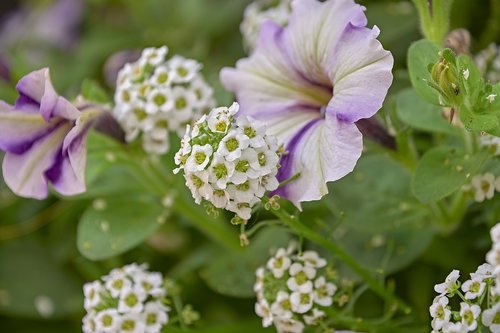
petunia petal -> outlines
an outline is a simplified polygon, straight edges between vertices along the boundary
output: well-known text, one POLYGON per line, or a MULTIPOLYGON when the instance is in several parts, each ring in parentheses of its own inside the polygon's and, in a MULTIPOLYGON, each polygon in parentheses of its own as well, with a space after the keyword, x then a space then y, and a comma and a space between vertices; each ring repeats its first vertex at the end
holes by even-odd
POLYGON ((302 73, 311 81, 331 87, 331 82, 328 76, 328 68, 331 62, 331 58, 347 26, 365 26, 367 21, 364 11, 364 7, 357 4, 352 0, 339 0, 322 2, 315 0, 297 0, 292 2, 292 13, 287 27, 284 34, 284 44, 296 69, 302 73))
POLYGON ((317 86, 308 81, 301 73, 294 71, 290 57, 284 49, 282 40, 283 28, 272 22, 266 22, 262 27, 257 48, 249 58, 238 60, 237 69, 225 68, 221 71, 221 81, 226 88, 236 93, 242 112, 246 115, 261 114, 265 112, 273 112, 299 105, 313 105, 318 109, 331 98, 331 91, 330 87, 317 86))
POLYGON ((61 150, 63 139, 70 129, 71 125, 63 122, 59 127, 46 136, 34 143, 32 147, 22 154, 19 155, 11 153, 6 154, 3 161, 3 173, 5 182, 13 192, 20 196, 38 199, 42 199, 46 198, 48 194, 47 179, 44 172, 52 167, 58 158, 61 150))
POLYGON ((334 88, 333 96, 327 108, 327 112, 331 112, 339 118, 351 123, 363 118, 368 118, 374 115, 381 107, 388 90, 392 82, 392 76, 393 58, 390 52, 384 50, 377 38, 379 31, 378 27, 370 28, 349 26, 345 31, 331 60, 330 75, 334 88), (358 50, 366 50, 361 52, 358 50))
POLYGON ((325 182, 338 180, 352 171, 361 154, 363 146, 361 134, 355 125, 340 121, 336 117, 327 115, 324 120, 313 120, 303 127, 289 142, 287 149, 290 153, 282 159, 280 171, 280 182, 300 172, 300 177, 281 188, 275 192, 289 199, 300 209, 300 203, 304 201, 318 200, 329 191, 325 182))
POLYGON ((36 114, 6 110, 0 107, 0 149, 9 152, 17 154, 21 154, 28 150, 38 140, 51 133, 63 120, 53 119, 47 123, 40 115, 36 114))
POLYGON ((33 112, 38 109, 43 118, 47 121, 54 117, 59 117, 70 120, 74 120, 80 115, 78 109, 65 99, 57 94, 51 82, 49 68, 44 68, 30 73, 20 79, 16 87, 20 94, 20 96, 16 102, 16 109, 33 112))

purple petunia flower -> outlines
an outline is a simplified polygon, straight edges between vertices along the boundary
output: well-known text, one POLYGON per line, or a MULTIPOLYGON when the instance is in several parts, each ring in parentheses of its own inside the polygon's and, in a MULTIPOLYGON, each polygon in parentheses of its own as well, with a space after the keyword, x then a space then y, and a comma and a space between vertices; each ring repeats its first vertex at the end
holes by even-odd
POLYGON ((74 195, 85 191, 85 177, 86 151, 85 140, 89 129, 104 111, 101 107, 82 102, 78 105, 74 105, 56 93, 52 85, 48 68, 32 72, 20 79, 16 87, 20 95, 13 106, 0 101, 0 149, 6 152, 3 162, 3 175, 6 183, 18 196, 40 199, 46 198, 48 194, 48 184, 51 183, 56 191, 64 195, 74 195))
POLYGON ((282 182, 300 172, 300 178, 278 189, 277 193, 287 198, 299 207, 301 202, 319 199, 328 192, 326 182, 340 179, 352 171, 362 151, 362 135, 355 124, 358 120, 371 117, 380 109, 392 80, 393 57, 390 52, 384 50, 377 38, 380 30, 376 27, 370 29, 366 27, 367 21, 363 7, 350 0, 330 0, 323 2, 315 0, 295 0, 292 4, 292 10, 288 26, 283 28, 270 21, 264 23, 254 52, 250 57, 239 60, 235 68, 224 68, 221 73, 221 80, 225 87, 234 92, 241 107, 241 115, 251 116, 267 124, 270 134, 276 135, 289 153, 282 157, 279 178, 282 182))

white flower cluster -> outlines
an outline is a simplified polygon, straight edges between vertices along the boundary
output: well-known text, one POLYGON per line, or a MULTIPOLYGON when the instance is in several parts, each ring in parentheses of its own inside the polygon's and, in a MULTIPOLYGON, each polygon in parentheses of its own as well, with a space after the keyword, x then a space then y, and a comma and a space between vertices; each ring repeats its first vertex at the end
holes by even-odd
POLYGON ((493 43, 485 49, 480 52, 474 59, 482 75, 489 81, 493 84, 499 82, 500 82, 500 46, 493 43))
POLYGON ((247 6, 244 12, 244 17, 240 26, 240 30, 242 34, 245 46, 251 51, 254 49, 263 23, 267 21, 272 21, 281 26, 286 26, 291 12, 291 0, 257 0, 247 6))
POLYGON ((175 132, 181 137, 184 133, 186 124, 190 124, 204 113, 209 111, 215 104, 212 88, 205 81, 200 73, 201 65, 196 61, 176 55, 166 61, 167 47, 151 48, 144 49, 139 60, 133 63, 127 64, 119 71, 115 96, 115 107, 113 113, 122 126, 126 134, 126 139, 129 143, 142 135, 142 142, 144 150, 153 154, 165 154, 169 148, 169 132, 175 132))
POLYGON ((458 333, 473 332, 477 330, 481 331, 481 327, 488 327, 492 333, 500 333, 500 223, 491 229, 490 233, 493 243, 492 248, 486 256, 486 263, 479 266, 475 272, 470 274, 470 279, 461 284, 459 280, 460 272, 454 269, 447 277, 444 282, 435 286, 435 291, 439 294, 434 300, 430 308, 430 314, 432 318, 432 333, 458 333), (459 311, 453 311, 450 303, 450 299, 457 295, 461 299, 459 311))
POLYGON ((131 264, 121 268, 112 270, 109 275, 105 276, 101 279, 84 285, 84 307, 88 314, 83 319, 83 333, 159 333, 164 325, 168 322, 168 316, 169 308, 166 304, 166 298, 167 294, 161 273, 148 272, 146 265, 131 264))
POLYGON ((486 199, 491 199, 495 195, 495 191, 500 191, 500 177, 495 177, 495 175, 488 171, 487 173, 475 175, 472 179, 470 184, 464 185, 463 190, 467 192, 472 192, 474 196, 474 200, 477 202, 482 202, 486 199))
POLYGON ((251 216, 251 210, 254 205, 259 202, 266 192, 275 190, 279 184, 276 177, 279 159, 277 141, 275 137, 266 135, 266 126, 248 117, 234 118, 240 106, 235 102, 230 108, 222 107, 216 108, 196 122, 191 131, 189 127, 181 143, 181 147, 175 158, 175 163, 179 167, 173 171, 176 173, 183 169, 187 185, 191 191, 196 203, 201 203, 202 198, 208 201, 218 208, 223 208, 237 214, 241 219, 248 220, 251 216))
POLYGON ((491 135, 485 134, 479 136, 479 142, 482 146, 486 147, 490 147, 494 148, 494 155, 496 156, 500 156, 500 137, 498 137, 491 135))
POLYGON ((326 272, 327 261, 319 256, 316 251, 306 251, 299 255, 293 255, 294 247, 289 247, 288 249, 282 248, 278 249, 275 255, 268 260, 266 267, 259 268, 256 272, 256 282, 253 288, 257 295, 257 302, 255 306, 255 311, 262 319, 263 327, 274 325, 279 333, 301 333, 307 325, 313 326, 318 325, 325 315, 321 308, 332 306, 337 292, 337 285, 331 281, 326 272))

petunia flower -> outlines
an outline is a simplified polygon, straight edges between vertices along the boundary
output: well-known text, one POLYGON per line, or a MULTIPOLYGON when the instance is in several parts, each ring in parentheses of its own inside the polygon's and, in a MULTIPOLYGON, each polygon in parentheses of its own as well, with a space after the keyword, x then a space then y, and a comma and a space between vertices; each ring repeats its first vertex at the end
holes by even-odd
POLYGON ((85 182, 84 178, 86 159, 86 151, 85 140, 89 129, 104 112, 103 108, 82 102, 78 105, 74 105, 56 93, 52 85, 48 68, 32 72, 20 79, 16 87, 20 95, 13 106, 0 101, 0 149, 6 152, 3 161, 3 175, 6 183, 13 192, 20 196, 29 198, 42 199, 48 197, 48 186, 50 182, 54 189, 62 195, 74 195, 85 191, 85 182))
POLYGON ((393 56, 385 50, 377 39, 379 28, 370 29, 366 27, 367 21, 363 7, 350 0, 330 0, 323 2, 315 0, 295 0, 292 4, 292 11, 288 25, 284 28, 270 21, 264 23, 255 49, 250 57, 239 60, 235 68, 224 68, 221 73, 221 81, 226 88, 235 93, 241 108, 241 115, 250 116, 267 124, 270 133, 275 134, 288 153, 282 157, 278 180, 282 181, 300 173, 300 177, 279 189, 276 193, 287 198, 299 207, 301 202, 319 199, 328 192, 326 182, 340 179, 352 171, 362 152, 362 135, 355 123, 361 119, 372 117, 381 107, 392 80, 393 56))

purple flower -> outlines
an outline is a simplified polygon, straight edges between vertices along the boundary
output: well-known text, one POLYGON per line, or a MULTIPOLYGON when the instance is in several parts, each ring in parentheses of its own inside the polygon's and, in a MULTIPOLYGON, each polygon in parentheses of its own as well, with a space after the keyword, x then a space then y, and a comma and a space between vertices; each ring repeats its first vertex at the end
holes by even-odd
POLYGON ((319 199, 328 192, 326 182, 340 179, 352 171, 363 149, 362 136, 354 122, 373 116, 381 106, 392 81, 393 58, 390 52, 384 50, 377 38, 379 32, 378 28, 368 29, 363 7, 350 0, 330 0, 323 2, 315 0, 295 0, 292 4, 292 11, 288 26, 283 28, 272 22, 267 22, 263 25, 255 51, 250 57, 239 60, 235 68, 224 68, 221 73, 221 80, 225 87, 234 92, 241 107, 241 115, 251 116, 266 123, 271 134, 276 135, 288 152, 281 160, 281 167, 278 177, 282 181, 300 173, 300 177, 279 189, 277 193, 287 198, 299 207, 301 202, 319 199))
POLYGON ((6 152, 3 161, 3 175, 6 183, 18 196, 40 199, 46 198, 48 194, 48 187, 49 181, 55 190, 63 195, 74 195, 85 191, 85 175, 86 153, 85 140, 89 129, 103 112, 103 108, 88 104, 74 105, 56 93, 52 85, 48 68, 32 72, 20 79, 16 87, 20 95, 13 106, 0 101, 0 149, 6 152))

